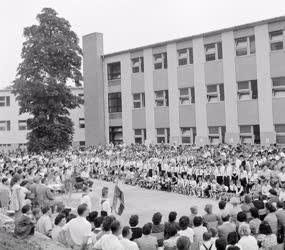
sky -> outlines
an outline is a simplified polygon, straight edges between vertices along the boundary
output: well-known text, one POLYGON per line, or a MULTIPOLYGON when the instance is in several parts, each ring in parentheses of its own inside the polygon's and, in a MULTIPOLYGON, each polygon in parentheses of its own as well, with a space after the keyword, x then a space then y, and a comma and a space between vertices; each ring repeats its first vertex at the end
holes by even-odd
POLYGON ((24 40, 22 35, 24 27, 32 25, 36 23, 36 15, 45 7, 49 7, 53 8, 58 12, 59 16, 67 19, 71 24, 73 29, 80 38, 80 44, 82 36, 94 32, 101 32, 104 36, 104 53, 108 53, 176 38, 193 35, 219 29, 279 16, 285 15, 285 0, 182 0, 1 0, 0 29, 1 34, 0 45, 0 88, 6 87, 15 79, 17 67, 21 60, 21 51, 24 40))

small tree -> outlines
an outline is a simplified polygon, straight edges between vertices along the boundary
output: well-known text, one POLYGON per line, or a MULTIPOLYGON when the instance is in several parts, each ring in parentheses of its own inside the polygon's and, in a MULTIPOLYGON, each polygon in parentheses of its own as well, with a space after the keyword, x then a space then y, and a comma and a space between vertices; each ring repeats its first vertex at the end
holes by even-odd
POLYGON ((38 152, 46 150, 52 151, 58 149, 67 149, 71 144, 74 131, 72 121, 69 117, 69 110, 77 108, 83 101, 77 96, 73 95, 70 89, 66 85, 66 81, 71 81, 80 86, 82 79, 82 75, 80 71, 82 50, 79 45, 79 40, 76 34, 71 30, 71 26, 68 21, 63 18, 58 17, 56 11, 50 8, 44 8, 41 13, 37 15, 37 20, 39 24, 24 28, 24 36, 26 40, 23 44, 22 53, 21 52, 22 61, 18 66, 16 79, 13 85, 13 90, 20 107, 20 114, 25 113, 30 113, 31 117, 28 121, 28 128, 32 131, 27 134, 29 151, 38 152))

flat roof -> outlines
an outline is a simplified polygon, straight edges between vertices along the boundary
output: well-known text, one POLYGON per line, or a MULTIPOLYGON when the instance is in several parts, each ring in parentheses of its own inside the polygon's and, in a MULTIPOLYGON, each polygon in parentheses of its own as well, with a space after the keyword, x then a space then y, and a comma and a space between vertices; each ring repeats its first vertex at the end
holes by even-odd
MULTIPOLYGON (((125 53, 130 53, 149 48, 158 47, 167 45, 168 43, 181 42, 194 39, 194 38, 211 36, 219 34, 223 32, 229 31, 232 30, 238 30, 242 29, 251 28, 258 25, 283 21, 285 21, 285 16, 281 16, 273 18, 272 18, 254 22, 249 23, 222 29, 217 30, 198 34, 181 38, 169 40, 157 43, 147 45, 133 48, 110 53, 102 55, 105 57, 109 57, 125 53)), ((87 34, 86 36, 93 34, 91 33, 92 34, 87 34)))

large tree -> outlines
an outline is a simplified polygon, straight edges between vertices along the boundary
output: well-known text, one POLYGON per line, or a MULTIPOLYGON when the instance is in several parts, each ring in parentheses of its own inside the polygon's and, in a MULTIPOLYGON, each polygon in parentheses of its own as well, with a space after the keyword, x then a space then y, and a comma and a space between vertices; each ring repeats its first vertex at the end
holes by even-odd
POLYGON ((51 151, 59 149, 67 149, 71 144, 74 131, 72 121, 69 117, 69 110, 77 108, 83 101, 77 96, 73 95, 70 89, 66 84, 68 82, 74 82, 76 86, 80 86, 82 81, 81 67, 82 51, 79 45, 79 39, 75 32, 71 31, 71 25, 66 19, 58 17, 56 11, 50 8, 44 8, 41 13, 37 15, 38 24, 27 27, 24 30, 25 41, 23 45, 21 56, 22 60, 17 69, 17 76, 13 85, 13 90, 20 107, 20 114, 25 113, 31 114, 31 118, 27 120, 30 131, 27 136, 28 142, 28 150, 34 152, 40 152, 46 150, 51 151))

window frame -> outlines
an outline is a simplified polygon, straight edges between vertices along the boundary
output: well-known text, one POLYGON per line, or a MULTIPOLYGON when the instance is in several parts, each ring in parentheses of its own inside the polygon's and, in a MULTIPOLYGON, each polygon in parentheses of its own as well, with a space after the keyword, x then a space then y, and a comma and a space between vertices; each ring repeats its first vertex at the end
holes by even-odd
POLYGON ((240 142, 243 143, 248 143, 243 141, 247 138, 251 138, 250 144, 254 144, 254 129, 253 127, 255 126, 251 125, 239 125, 239 129, 240 133, 239 134, 240 138, 240 142), (246 126, 250 127, 250 130, 252 131, 248 132, 241 132, 241 127, 246 127, 246 126))
POLYGON ((112 93, 108 93, 108 112, 111 113, 121 113, 122 111, 122 101, 121 92, 110 92, 112 93), (116 105, 110 105, 110 103, 114 104, 113 103, 109 101, 112 100, 116 100, 116 105), (109 97, 113 95, 114 96, 115 94, 118 95, 116 98, 112 97, 112 98, 109 97), (114 109, 115 111, 112 110, 114 109))
POLYGON ((159 53, 153 54, 153 60, 154 70, 158 70, 167 69, 167 53, 165 52, 161 52, 163 53, 159 53), (160 65, 161 63, 161 67, 157 67, 157 65, 160 65), (159 59, 156 57, 160 57, 159 59))
POLYGON ((85 118, 79 118, 79 127, 80 129, 84 129, 85 127, 85 118))
POLYGON ((24 131, 28 130, 27 120, 18 120, 18 130, 20 131, 24 131), (21 125, 21 123, 24 123, 24 122, 26 123, 21 125))
MULTIPOLYGON (((223 135, 223 127, 226 127, 224 126, 208 126, 208 133, 209 143, 212 144, 218 144, 223 143, 224 140, 223 135), (213 128, 217 128, 218 129, 217 133, 211 133, 211 129, 213 128), (215 142, 214 139, 218 139, 218 142, 215 142)), ((225 129, 226 131, 226 128, 225 129)))
POLYGON ((120 60, 119 62, 115 62, 109 63, 108 62, 107 67, 108 81, 113 81, 122 79, 121 78, 121 65, 120 60), (118 64, 119 66, 119 72, 111 72, 111 67, 117 64, 118 64))
POLYGON ((155 99, 154 97, 155 107, 168 107, 169 105, 169 99, 168 90, 156 90, 158 91, 154 91, 155 99), (162 96, 161 97, 157 97, 157 93, 159 92, 163 92, 162 96), (163 105, 157 105, 158 101, 162 101, 163 103, 163 105))
MULTIPOLYGON (((278 137, 282 137, 284 140, 285 141, 285 129, 284 130, 284 131, 279 132, 278 130, 277 132, 277 126, 284 126, 284 129, 285 127, 285 124, 274 124, 275 131, 276 135, 276 143, 280 143, 278 141, 278 137)), ((283 144, 282 142, 281 144, 283 144)))
POLYGON ((143 92, 139 93, 133 93, 133 109, 140 109, 145 108, 145 93, 143 92), (134 96, 136 95, 139 95, 139 100, 135 100, 134 96), (135 103, 139 103, 139 107, 135 107, 135 103))
POLYGON ((194 143, 195 137, 194 139, 195 134, 194 129, 195 131, 197 130, 193 127, 180 127, 180 128, 181 144, 185 145, 189 145, 194 144, 194 143), (189 131, 189 135, 184 133, 183 134, 183 129, 184 131, 188 130, 189 131), (183 142, 183 139, 189 139, 190 142, 189 143, 187 142, 183 142))
POLYGON ((186 87, 184 88, 179 88, 179 105, 190 105, 195 104, 195 91, 194 87, 186 87), (187 89, 188 93, 187 95, 185 94, 186 95, 181 95, 181 90, 184 90, 182 89, 187 89), (183 103, 183 100, 184 98, 184 101, 188 101, 188 103, 183 103))
POLYGON ((0 99, 4 98, 2 99, 4 100, 0 100, 0 107, 10 107, 10 96, 0 96, 0 99))
POLYGON ((285 77, 276 77, 272 78, 272 94, 273 98, 285 98, 285 77), (283 79, 283 84, 281 85, 274 86, 274 80, 278 80, 279 79, 283 79), (281 91, 281 95, 280 96, 276 96, 276 93, 280 93, 281 91))
POLYGON ((146 129, 144 128, 140 129, 135 129, 133 130, 134 136, 134 140, 135 144, 141 144, 145 143, 145 142, 147 138, 146 133, 146 129), (141 143, 137 143, 136 140, 137 139, 141 139, 141 143), (140 134, 136 134, 136 131, 140 131, 140 134))
POLYGON ((285 36, 285 30, 277 30, 269 32, 270 49, 271 51, 272 52, 276 51, 280 51, 284 50, 285 36), (276 40, 272 40, 273 35, 277 33, 278 33, 280 32, 282 33, 279 40, 275 41, 276 40), (275 48, 274 50, 273 46, 279 43, 282 43, 282 48, 278 49, 277 47, 277 49, 275 48))
POLYGON ((186 48, 178 49, 177 52, 177 61, 178 67, 182 67, 184 66, 193 64, 193 49, 191 46, 190 48, 186 48), (183 51, 185 51, 185 55, 183 57, 180 53, 183 51), (183 62, 183 60, 187 62, 185 63, 181 63, 179 62, 183 62))
POLYGON ((253 100, 257 100, 258 98, 258 86, 257 89, 256 98, 254 98, 253 83, 253 81, 256 81, 257 83, 257 80, 249 80, 245 81, 238 81, 237 84, 237 93, 238 101, 244 101, 253 100), (246 83, 248 84, 248 88, 239 88, 239 84, 243 84, 241 83, 246 83), (241 96, 246 94, 248 95, 248 99, 241 99, 241 96))
POLYGON ((238 57, 252 55, 256 54, 256 53, 255 36, 254 35, 248 36, 235 38, 235 44, 236 56, 238 57), (246 39, 246 46, 244 46, 240 48, 238 48, 238 41, 242 39, 246 39), (238 54, 238 51, 244 49, 246 49, 246 54, 238 54), (254 41, 254 49, 252 52, 251 43, 253 41, 254 41), (252 38, 253 40, 251 40, 252 38))
POLYGON ((9 131, 11 131, 11 121, 9 120, 1 120, 0 123, 0 132, 9 131), (2 125, 4 126, 1 126, 2 125), (5 129, 2 129, 3 128, 5 129))
POLYGON ((134 57, 136 58, 131 58, 132 70, 132 74, 143 73, 144 71, 144 58, 142 57, 134 57), (134 69, 136 69, 137 67, 138 71, 134 71, 134 69), (136 61, 137 59, 137 63, 136 61))
POLYGON ((156 128, 156 135, 157 143, 159 144, 161 143, 168 144, 170 140, 170 129, 168 128, 156 128), (163 132, 163 134, 158 134, 158 130, 159 130, 161 129, 165 130, 163 132), (159 138, 164 140, 164 142, 160 141, 159 143, 159 138))
MULTIPOLYGON (((220 86, 224 84, 222 83, 218 84, 210 84, 206 85, 207 102, 208 103, 212 103, 223 102, 224 100, 224 94, 223 92, 223 96, 221 92, 223 91, 221 89, 223 88, 220 86), (207 88, 211 86, 216 86, 216 91, 214 92, 209 92, 207 88), (215 97, 219 100, 213 101, 211 101, 212 96, 213 97, 215 97)), ((223 90, 224 91, 224 87, 223 90)))
POLYGON ((219 55, 219 43, 222 50, 222 42, 215 42, 213 43, 209 43, 204 45, 205 61, 205 62, 209 62, 218 61, 223 59, 223 53, 221 49, 221 58, 219 55), (216 50, 212 52, 210 52, 206 49, 211 46, 214 46, 213 50, 216 50), (214 59, 209 60, 207 57, 211 55, 215 56, 214 57, 214 59))

